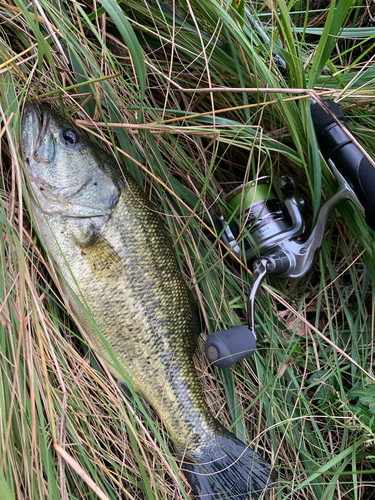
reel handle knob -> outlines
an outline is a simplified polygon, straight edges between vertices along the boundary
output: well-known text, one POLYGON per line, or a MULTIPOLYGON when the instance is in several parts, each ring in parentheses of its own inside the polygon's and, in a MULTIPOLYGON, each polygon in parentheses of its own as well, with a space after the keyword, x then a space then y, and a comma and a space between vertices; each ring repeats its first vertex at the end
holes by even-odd
POLYGON ((255 332, 243 326, 236 326, 224 331, 212 333, 208 338, 205 345, 205 353, 209 362, 216 366, 223 368, 228 368, 238 361, 253 354, 256 349, 256 343, 257 341, 255 332))

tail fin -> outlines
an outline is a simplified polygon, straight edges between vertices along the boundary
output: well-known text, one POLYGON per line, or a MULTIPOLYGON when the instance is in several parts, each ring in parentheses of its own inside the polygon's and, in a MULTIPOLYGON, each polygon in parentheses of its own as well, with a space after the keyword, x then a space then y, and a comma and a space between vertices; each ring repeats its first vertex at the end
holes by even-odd
POLYGON ((258 497, 277 480, 276 471, 261 457, 249 448, 245 444, 220 425, 220 432, 214 436, 210 442, 201 446, 198 453, 185 457, 182 467, 184 473, 194 492, 195 496, 201 500, 243 500, 254 497, 258 497))

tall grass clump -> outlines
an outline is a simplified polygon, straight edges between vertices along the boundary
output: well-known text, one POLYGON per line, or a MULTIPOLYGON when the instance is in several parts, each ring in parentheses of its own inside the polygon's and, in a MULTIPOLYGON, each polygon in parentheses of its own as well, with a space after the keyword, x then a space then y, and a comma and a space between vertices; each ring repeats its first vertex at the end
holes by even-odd
POLYGON ((374 6, 361 1, 259 2, 246 6, 263 25, 272 42, 263 43, 235 2, 201 1, 85 0, 17 0, 0 3, 0 221, 0 499, 157 499, 187 498, 191 491, 171 450, 162 422, 134 395, 128 400, 86 343, 85 334, 71 316, 51 260, 34 226, 20 153, 20 119, 25 100, 47 103, 71 120, 128 168, 156 206, 172 239, 184 277, 199 306, 202 330, 194 360, 208 404, 216 417, 277 468, 280 480, 269 496, 279 499, 369 499, 374 497, 375 412, 374 337, 374 237, 357 208, 345 201, 331 216, 313 273, 298 282, 274 280, 265 283, 258 298, 256 314, 259 347, 255 355, 226 370, 209 367, 202 351, 207 334, 246 322, 246 302, 251 280, 251 267, 232 258, 220 239, 221 228, 216 215, 225 208, 222 199, 234 186, 263 175, 294 177, 306 202, 307 233, 314 223, 321 203, 335 191, 336 183, 319 152, 310 113, 311 95, 337 100, 347 117, 349 126, 367 152, 374 157, 375 49, 374 6), (281 72, 273 53, 286 60, 286 72, 281 72))

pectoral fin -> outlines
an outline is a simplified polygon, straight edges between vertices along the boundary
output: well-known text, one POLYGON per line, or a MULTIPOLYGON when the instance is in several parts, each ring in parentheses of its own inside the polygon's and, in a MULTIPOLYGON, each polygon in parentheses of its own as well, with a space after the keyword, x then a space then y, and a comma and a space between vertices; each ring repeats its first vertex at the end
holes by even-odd
POLYGON ((188 289, 188 291, 189 301, 192 313, 194 330, 195 332, 196 338, 198 338, 200 334, 204 329, 204 328, 201 317, 200 310, 193 294, 191 290, 188 289))
MULTIPOLYGON (((142 416, 145 417, 144 413, 137 405, 132 392, 128 385, 121 380, 117 378, 117 383, 120 388, 129 402, 133 409, 142 416)), ((146 414, 150 417, 151 415, 150 407, 146 401, 140 396, 137 393, 137 396, 141 403, 146 414)))
POLYGON ((88 261, 94 272, 102 277, 117 277, 125 273, 125 267, 123 261, 107 240, 100 235, 96 234, 91 237, 88 242, 82 243, 77 243, 81 251, 81 255, 88 261))

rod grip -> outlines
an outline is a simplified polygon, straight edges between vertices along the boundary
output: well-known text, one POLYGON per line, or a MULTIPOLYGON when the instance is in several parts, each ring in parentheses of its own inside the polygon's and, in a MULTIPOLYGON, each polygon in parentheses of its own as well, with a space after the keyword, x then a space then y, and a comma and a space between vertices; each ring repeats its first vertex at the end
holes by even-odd
MULTIPOLYGON (((331 116, 315 101, 311 107, 312 118, 318 140, 322 153, 326 160, 331 159, 337 168, 355 192, 365 211, 366 222, 371 229, 375 230, 375 169, 369 161, 360 150, 337 124, 331 116)), ((339 107, 334 101, 328 100, 322 101, 338 119, 342 124, 346 126, 346 119, 339 107)))
POLYGON ((255 332, 243 326, 237 326, 224 331, 212 333, 208 338, 205 345, 205 353, 209 362, 219 367, 226 368, 231 366, 238 361, 253 354, 256 349, 256 343, 257 341, 255 332))

